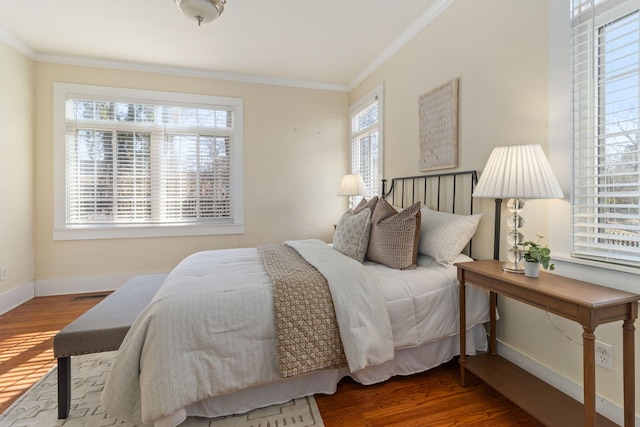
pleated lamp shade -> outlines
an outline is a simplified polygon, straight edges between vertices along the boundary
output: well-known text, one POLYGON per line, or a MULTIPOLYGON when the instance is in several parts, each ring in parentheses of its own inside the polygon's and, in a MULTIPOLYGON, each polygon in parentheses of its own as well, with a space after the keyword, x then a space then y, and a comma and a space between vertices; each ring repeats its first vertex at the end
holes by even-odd
POLYGON ((539 199, 564 198, 563 192, 540 145, 539 144, 526 145, 504 146, 494 148, 487 162, 473 193, 473 197, 488 198, 539 199))
POLYGON ((364 195, 366 194, 366 190, 364 182, 362 176, 358 174, 347 174, 343 176, 339 189, 338 194, 340 196, 349 196, 364 195))

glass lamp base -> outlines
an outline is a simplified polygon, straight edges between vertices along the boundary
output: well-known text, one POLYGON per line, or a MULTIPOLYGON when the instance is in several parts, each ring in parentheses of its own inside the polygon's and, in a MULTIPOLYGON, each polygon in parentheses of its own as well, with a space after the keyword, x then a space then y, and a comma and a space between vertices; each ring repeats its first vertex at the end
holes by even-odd
POLYGON ((507 243, 511 246, 507 253, 507 261, 503 266, 504 271, 515 273, 524 273, 523 260, 524 262, 524 255, 522 246, 525 240, 524 235, 519 230, 524 224, 524 220, 519 214, 524 207, 524 201, 520 199, 510 199, 506 206, 511 213, 507 221, 507 226, 512 229, 507 236, 507 243))

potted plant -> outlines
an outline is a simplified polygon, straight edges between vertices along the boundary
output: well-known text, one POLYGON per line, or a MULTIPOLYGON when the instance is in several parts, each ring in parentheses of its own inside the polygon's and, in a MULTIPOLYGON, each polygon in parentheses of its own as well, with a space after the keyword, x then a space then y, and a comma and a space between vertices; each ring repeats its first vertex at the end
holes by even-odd
POLYGON ((555 265, 551 263, 550 250, 546 245, 542 247, 541 242, 544 236, 538 235, 538 242, 529 241, 523 242, 523 251, 525 275, 529 277, 538 277, 538 275, 540 264, 546 270, 555 270, 555 265))

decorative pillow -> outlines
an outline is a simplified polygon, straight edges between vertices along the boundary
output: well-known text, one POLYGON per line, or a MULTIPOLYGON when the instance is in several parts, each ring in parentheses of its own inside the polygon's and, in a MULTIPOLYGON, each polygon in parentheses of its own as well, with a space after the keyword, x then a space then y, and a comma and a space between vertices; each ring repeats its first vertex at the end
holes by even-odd
POLYGON ((371 260, 388 266, 395 269, 410 269, 416 267, 421 218, 420 203, 415 204, 398 213, 385 199, 379 199, 372 214, 370 239, 366 257, 371 260))
POLYGON ((334 234, 333 247, 340 252, 362 263, 364 260, 368 245, 371 227, 371 209, 365 208, 355 215, 350 211, 346 212, 341 218, 338 223, 334 234))
POLYGON ((363 210, 363 209, 368 208, 370 209, 371 213, 373 213, 378 200, 378 196, 375 196, 368 201, 364 198, 362 198, 358 205, 353 209, 353 213, 356 214, 363 210))
POLYGON ((462 251, 467 245, 477 229, 480 220, 483 214, 463 215, 454 214, 436 211, 424 207, 421 209, 422 219, 422 226, 420 234, 419 249, 419 253, 429 256, 445 267, 451 265, 453 261, 462 251))

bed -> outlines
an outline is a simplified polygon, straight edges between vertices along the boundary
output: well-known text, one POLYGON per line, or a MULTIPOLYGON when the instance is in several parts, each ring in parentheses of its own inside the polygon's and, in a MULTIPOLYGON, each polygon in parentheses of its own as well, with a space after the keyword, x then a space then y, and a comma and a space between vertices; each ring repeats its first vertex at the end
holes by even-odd
MULTIPOLYGON (((380 382, 396 375, 408 375, 427 370, 453 359, 459 352, 456 262, 471 261, 471 239, 482 215, 473 214, 472 190, 477 180, 475 171, 392 179, 389 190, 383 182, 383 198, 364 200, 352 211, 346 212, 337 224, 333 245, 317 240, 290 241, 285 244, 199 252, 184 259, 169 275, 150 304, 135 321, 121 346, 100 399, 106 413, 132 422, 168 426, 176 426, 188 416, 215 417, 239 413, 308 395, 334 393, 341 378, 348 376, 365 385, 380 382)), ((486 349, 487 339, 483 324, 489 320, 487 292, 471 287, 467 294, 467 354, 486 349)))

